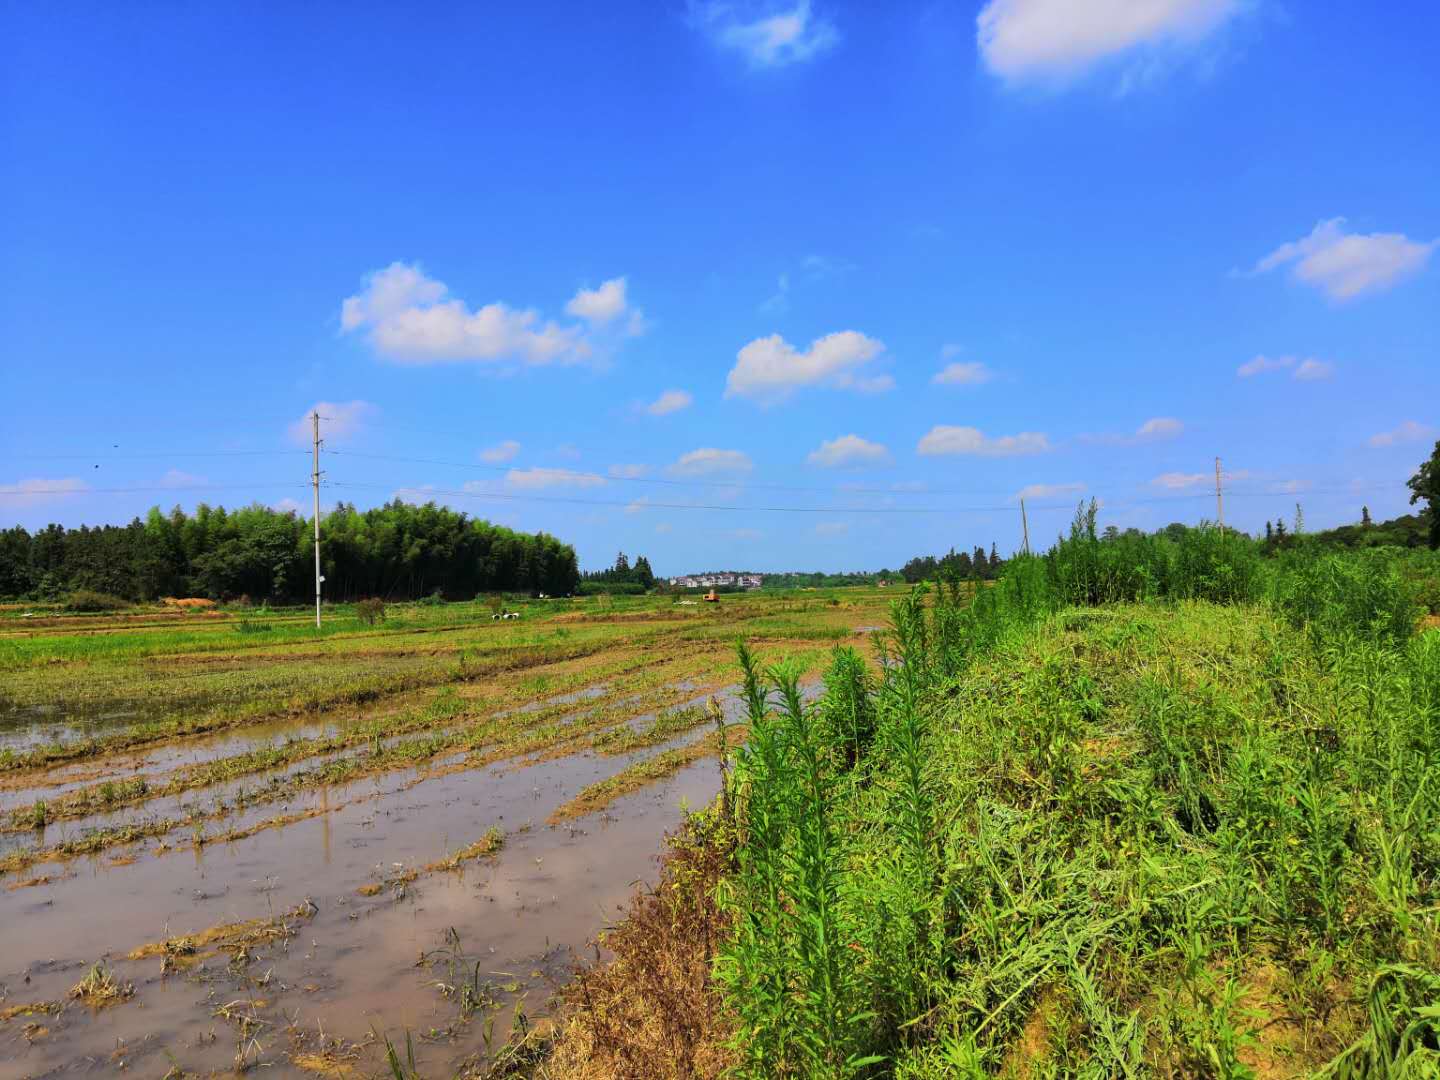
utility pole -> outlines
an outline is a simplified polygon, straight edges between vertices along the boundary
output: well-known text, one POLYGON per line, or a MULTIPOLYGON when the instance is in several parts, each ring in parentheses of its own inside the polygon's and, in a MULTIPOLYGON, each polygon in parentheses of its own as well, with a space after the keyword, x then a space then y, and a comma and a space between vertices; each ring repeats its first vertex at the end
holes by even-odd
POLYGON ((1020 506, 1022 514, 1022 526, 1024 541, 1024 551, 1027 555, 1030 554, 1030 548, 1028 536, 1028 520, 1026 516, 1025 503, 1023 497, 1020 500, 1020 506))
POLYGON ((1217 503, 1217 516, 1218 524, 1222 532, 1224 530, 1223 507, 1223 497, 1221 477, 1221 459, 1217 456, 1215 460, 1216 493, 1217 503))
POLYGON ((315 618, 316 629, 321 628, 321 585, 324 580, 321 573, 320 538, 320 420, 317 408, 312 414, 313 436, 313 469, 312 473, 314 528, 315 618))

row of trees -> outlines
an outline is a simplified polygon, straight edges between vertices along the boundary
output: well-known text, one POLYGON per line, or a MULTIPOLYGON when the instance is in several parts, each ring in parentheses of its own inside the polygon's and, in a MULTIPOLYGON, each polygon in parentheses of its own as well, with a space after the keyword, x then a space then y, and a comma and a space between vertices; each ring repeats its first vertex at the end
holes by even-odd
POLYGON ((901 569, 901 575, 908 584, 940 578, 953 579, 992 579, 998 577, 1004 561, 999 557, 996 545, 992 543, 988 556, 983 547, 977 546, 972 553, 958 552, 952 547, 949 552, 938 558, 934 556, 922 556, 910 559, 901 569))
MULTIPOLYGON (((233 510, 201 504, 191 515, 177 507, 167 514, 156 508, 128 525, 67 529, 55 524, 33 534, 18 526, 0 532, 0 596, 53 599, 83 588, 139 601, 166 596, 203 596, 217 599, 298 600, 313 596, 313 538, 309 520, 257 504, 233 510)), ((574 549, 547 535, 518 533, 432 503, 419 506, 398 500, 363 512, 343 502, 322 519, 322 568, 326 598, 346 601, 367 595, 402 600, 438 594, 450 599, 468 599, 480 593, 502 591, 571 593, 580 581, 574 549)))
POLYGON ((613 566, 604 570, 584 573, 581 587, 582 592, 623 592, 643 593, 651 589, 657 581, 647 557, 639 555, 632 566, 627 555, 622 551, 618 555, 613 566))

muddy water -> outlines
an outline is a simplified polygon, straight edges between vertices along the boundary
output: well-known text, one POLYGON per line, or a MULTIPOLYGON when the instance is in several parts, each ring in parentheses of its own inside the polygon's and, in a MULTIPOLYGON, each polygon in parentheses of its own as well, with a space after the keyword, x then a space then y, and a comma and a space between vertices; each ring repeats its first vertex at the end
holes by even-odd
MULTIPOLYGON (((701 761, 664 783, 619 800, 604 813, 554 828, 542 824, 551 811, 586 785, 622 769, 639 755, 604 757, 586 754, 521 768, 498 766, 462 772, 397 774, 319 792, 286 808, 319 810, 318 816, 228 845, 149 851, 131 865, 112 865, 113 857, 36 867, 30 873, 70 874, 51 884, 0 893, 0 977, 9 996, 4 1005, 58 999, 101 957, 137 989, 131 1001, 93 1014, 78 1004, 42 1021, 49 1034, 27 1042, 21 1020, 0 1023, 0 1076, 44 1076, 112 1069, 122 1060, 138 1075, 161 1075, 175 1062, 200 1073, 233 1067, 240 1035, 237 1025, 214 1012, 231 1001, 259 1001, 244 1045, 250 1060, 269 1064, 265 1075, 302 1075, 287 1059, 297 1031, 364 1043, 373 1031, 416 1034, 417 1057, 440 1074, 464 1056, 485 1051, 488 1010, 462 1025, 457 1004, 434 986, 455 979, 447 962, 417 968, 419 954, 443 947, 453 926, 461 955, 452 967, 489 984, 497 1005, 488 1033, 502 1040, 516 1000, 538 1011, 572 956, 611 918, 639 879, 652 877, 661 836, 678 822, 681 798, 698 805, 713 795, 719 781, 713 761, 701 761), (124 955, 142 943, 289 910, 308 898, 318 909, 289 943, 262 948, 252 964, 234 969, 218 956, 201 971, 160 977, 158 958, 129 962, 124 955), (463 872, 430 872, 367 899, 355 890, 424 866, 482 836, 493 825, 507 832, 499 857, 467 865, 463 872)), ((362 1062, 378 1063, 373 1045, 359 1051, 362 1062)))

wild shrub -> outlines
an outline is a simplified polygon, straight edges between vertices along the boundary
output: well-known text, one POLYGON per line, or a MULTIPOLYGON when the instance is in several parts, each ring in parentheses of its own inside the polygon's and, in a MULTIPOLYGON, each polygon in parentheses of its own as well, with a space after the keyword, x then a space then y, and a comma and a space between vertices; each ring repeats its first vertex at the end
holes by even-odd
POLYGON ((386 610, 384 601, 377 597, 360 599, 355 605, 356 618, 365 626, 374 626, 385 621, 386 616, 386 610))
POLYGON ((1410 587, 1401 573, 1396 555, 1381 548, 1342 553, 1318 553, 1304 548, 1286 555, 1279 568, 1272 593, 1272 601, 1298 627, 1305 627, 1316 642, 1336 642, 1350 636, 1373 642, 1393 645, 1402 643, 1414 633, 1418 612, 1410 587))
POLYGON ((1257 600, 1263 592, 1263 565, 1258 546, 1246 536, 1214 527, 1187 530, 1174 544, 1175 551, 1167 595, 1182 599, 1206 600, 1215 603, 1242 603, 1257 600))
POLYGON ((72 612, 89 613, 112 612, 128 609, 133 605, 129 601, 112 594, 86 589, 79 589, 70 593, 64 604, 65 609, 72 612))

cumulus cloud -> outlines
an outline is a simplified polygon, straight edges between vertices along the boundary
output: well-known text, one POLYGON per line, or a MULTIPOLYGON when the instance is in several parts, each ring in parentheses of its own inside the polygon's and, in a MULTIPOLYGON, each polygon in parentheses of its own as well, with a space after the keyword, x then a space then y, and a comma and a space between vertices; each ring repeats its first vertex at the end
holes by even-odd
POLYGON ((479 456, 482 461, 491 464, 498 464, 508 462, 514 459, 521 449, 521 444, 514 440, 506 440, 480 451, 479 456))
POLYGON ((1383 448, 1428 440, 1439 433, 1435 427, 1412 420, 1406 420, 1392 430, 1375 434, 1369 440, 1370 447, 1383 448))
POLYGON ((982 362, 954 362, 947 365, 932 378, 933 383, 941 385, 958 385, 969 386, 985 384, 993 379, 993 373, 982 362))
POLYGON ((990 0, 977 16, 977 42, 982 60, 992 73, 1012 82, 1062 80, 1079 74, 1105 60, 1193 44, 1211 34, 1241 10, 1240 0, 1061 0, 990 0))
POLYGON ((1054 484, 1032 484, 1021 489, 1013 498, 1017 501, 1023 499, 1042 499, 1083 494, 1088 489, 1083 482, 1071 482, 1054 484))
POLYGON ((10 508, 29 507, 66 499, 88 491, 88 485, 80 478, 58 478, 54 479, 30 478, 0 488, 0 504, 10 508))
POLYGON ((626 277, 620 277, 608 280, 595 290, 581 288, 565 307, 566 313, 578 318, 582 318, 593 324, 603 325, 612 321, 626 311, 626 277))
POLYGON ((794 7, 761 13, 750 11, 756 17, 746 18, 731 3, 715 1, 706 3, 692 3, 692 20, 722 48, 739 53, 755 68, 779 67, 812 59, 838 42, 838 34, 832 23, 812 14, 810 0, 801 0, 794 7))
POLYGON ((1331 300, 1344 302, 1366 294, 1385 290, 1422 271, 1440 242, 1440 238, 1427 242, 1414 241, 1399 233, 1376 233, 1366 234, 1346 232, 1346 218, 1337 217, 1317 223, 1309 235, 1282 245, 1258 261, 1250 274, 1262 274, 1289 264, 1294 279, 1323 291, 1331 300))
POLYGON ((989 437, 975 427, 936 425, 921 439, 917 447, 918 454, 929 456, 950 455, 969 455, 999 457, 1036 454, 1048 451, 1052 448, 1047 436, 1037 432, 1023 432, 1013 435, 989 437))
POLYGON ((857 331, 843 331, 818 338, 803 353, 776 334, 750 342, 737 353, 737 362, 727 376, 726 397, 747 397, 764 404, 773 404, 784 400, 798 388, 808 386, 826 386, 869 392, 889 390, 894 384, 889 375, 863 376, 858 370, 880 357, 884 350, 884 344, 857 331))
POLYGON ((510 487, 525 490, 535 490, 558 487, 569 487, 588 488, 602 486, 607 483, 606 479, 598 474, 561 469, 534 467, 527 469, 511 469, 506 473, 505 484, 510 487))
POLYGON ((644 476, 650 471, 648 466, 641 464, 614 464, 609 467, 608 472, 611 477, 621 479, 636 479, 644 476))
POLYGON ((566 311, 586 324, 564 326, 529 309, 517 309, 498 301, 473 310, 461 299, 450 297, 446 284, 426 276, 420 265, 397 262, 366 276, 361 292, 343 301, 340 324, 344 332, 365 332, 374 350, 383 357, 400 363, 480 362, 519 361, 529 365, 572 364, 592 359, 605 344, 593 335, 629 312, 623 332, 632 335, 644 329, 643 314, 627 305, 625 278, 611 279, 595 290, 580 289, 567 305, 566 311))
POLYGON ((318 412, 321 418, 321 439, 327 442, 334 442, 348 438, 358 433, 371 418, 379 411, 377 406, 361 399, 342 403, 322 401, 317 402, 287 428, 289 437, 294 444, 311 445, 313 432, 312 414, 318 412))
POLYGON ((1250 378, 1257 375, 1289 370, 1292 378, 1298 381, 1316 381, 1329 379, 1335 374, 1336 365, 1330 362, 1312 358, 1301 359, 1291 355, 1272 357, 1258 355, 1253 359, 1237 367, 1237 375, 1242 378, 1250 378))
POLYGON ((889 450, 881 444, 850 434, 828 441, 824 441, 819 448, 808 455, 806 464, 828 468, 880 466, 889 464, 892 460, 889 450))
POLYGON ((679 477, 695 477, 715 475, 731 475, 749 473, 753 468, 753 463, 748 455, 741 451, 736 450, 709 448, 700 448, 684 454, 667 469, 670 474, 679 477))
POLYGON ((667 389, 661 393, 657 399, 644 407, 644 411, 652 416, 662 416, 685 409, 693 403, 693 397, 689 392, 679 389, 667 389))

